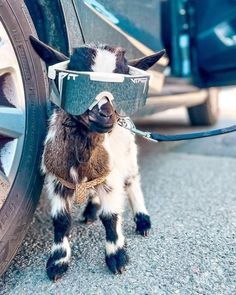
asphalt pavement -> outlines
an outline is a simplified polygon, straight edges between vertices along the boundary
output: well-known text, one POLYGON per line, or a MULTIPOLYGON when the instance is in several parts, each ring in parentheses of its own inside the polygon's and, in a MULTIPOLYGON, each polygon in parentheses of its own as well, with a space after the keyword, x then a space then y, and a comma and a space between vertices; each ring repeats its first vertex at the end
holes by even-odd
MULTIPOLYGON (((195 294, 214 295, 236 295, 236 242, 235 238, 236 220, 236 133, 224 136, 177 143, 165 143, 157 144, 139 139, 138 143, 140 148, 139 159, 142 178, 142 185, 146 200, 146 204, 152 219, 152 229, 148 238, 135 235, 131 212, 127 204, 124 220, 124 233, 127 240, 130 262, 126 272, 121 275, 112 275, 105 266, 104 255, 104 230, 99 221, 87 226, 80 224, 80 215, 83 209, 75 207, 73 211, 73 226, 71 235, 72 259, 70 267, 67 273, 62 279, 55 283, 50 282, 47 278, 45 271, 45 265, 49 252, 52 239, 52 226, 48 211, 48 203, 46 197, 42 195, 41 201, 24 242, 8 270, 0 281, 0 295, 6 295, 90 295, 109 294, 164 295, 168 294, 189 295, 195 294)), ((189 127, 184 110, 180 109, 176 111, 169 111, 142 122, 141 127, 168 133, 197 130, 189 127)), ((221 104, 221 117, 217 127, 231 124, 236 122, 236 91, 226 92, 222 95, 221 104)))

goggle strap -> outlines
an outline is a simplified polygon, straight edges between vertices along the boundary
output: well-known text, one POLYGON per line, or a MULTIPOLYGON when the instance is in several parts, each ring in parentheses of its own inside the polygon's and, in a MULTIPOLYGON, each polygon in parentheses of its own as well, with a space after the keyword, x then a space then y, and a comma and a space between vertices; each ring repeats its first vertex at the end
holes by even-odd
POLYGON ((61 107, 61 103, 60 94, 56 86, 54 81, 52 80, 51 79, 50 90, 50 101, 51 101, 58 106, 61 107))
POLYGON ((62 62, 49 66, 48 69, 48 77, 53 80, 56 78, 56 70, 66 70, 67 66, 68 66, 69 60, 67 60, 62 62))

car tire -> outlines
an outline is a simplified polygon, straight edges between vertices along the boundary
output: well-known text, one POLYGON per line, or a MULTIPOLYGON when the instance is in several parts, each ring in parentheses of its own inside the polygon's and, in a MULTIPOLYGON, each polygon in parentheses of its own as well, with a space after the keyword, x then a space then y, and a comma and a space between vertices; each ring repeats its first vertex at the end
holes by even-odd
POLYGON ((219 114, 218 98, 219 94, 219 89, 217 88, 209 88, 208 90, 208 94, 207 98, 205 102, 199 105, 188 108, 188 113, 191 124, 191 125, 196 126, 208 126, 213 125, 217 122, 219 114))
MULTIPOLYGON (((45 67, 33 50, 29 40, 30 35, 36 36, 36 32, 34 26, 23 0, 0 0, 0 21, 5 29, 15 53, 21 75, 21 80, 23 84, 25 102, 24 137, 20 155, 17 155, 19 159, 14 178, 10 185, 0 210, 0 275, 4 273, 10 263, 22 241, 26 233, 37 205, 42 187, 43 181, 39 171, 39 164, 42 151, 42 145, 45 134, 46 126, 46 101, 48 85, 45 67)), ((0 182, 0 193, 1 191, 1 180, 0 182)), ((2 138, 0 134, 0 143, 2 138)))

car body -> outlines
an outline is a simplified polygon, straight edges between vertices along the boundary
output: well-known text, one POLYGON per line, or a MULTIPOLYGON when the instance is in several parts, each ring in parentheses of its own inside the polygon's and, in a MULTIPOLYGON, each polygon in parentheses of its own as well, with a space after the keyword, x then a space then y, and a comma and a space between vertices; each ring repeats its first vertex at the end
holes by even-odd
POLYGON ((43 183, 39 170, 39 166, 46 129, 47 112, 51 110, 48 98, 48 86, 45 66, 30 46, 29 35, 36 35, 43 41, 69 56, 73 49, 85 43, 98 42, 124 47, 129 60, 166 48, 167 56, 151 69, 153 76, 147 106, 135 116, 147 115, 173 107, 187 106, 191 123, 195 125, 210 125, 216 122, 218 114, 217 102, 218 92, 216 86, 236 85, 236 61, 234 57, 236 52, 236 6, 234 0, 149 0, 145 1, 137 0, 130 1, 122 0, 113 1, 105 0, 60 0, 56 1, 44 0, 0 0, 0 91, 0 243, 0 275, 4 272, 15 254, 24 237, 38 202, 43 183))
MULTIPOLYGON (((129 1, 121 0, 117 1, 101 0, 67 1, 61 0, 60 5, 63 25, 59 26, 64 28, 63 36, 64 42, 47 31, 47 22, 43 31, 42 24, 43 20, 50 19, 51 27, 53 23, 49 17, 51 7, 50 1, 44 1, 42 6, 39 1, 32 2, 25 0, 41 39, 61 49, 66 53, 70 52, 73 48, 84 43, 97 42, 118 45, 125 48, 128 58, 135 58, 152 53, 161 49, 165 48, 168 56, 153 69, 154 78, 151 84, 150 98, 146 107, 137 115, 146 115, 173 107, 183 106, 190 108, 190 113, 194 111, 191 107, 204 104, 210 99, 214 118, 207 118, 210 120, 191 120, 194 125, 209 125, 215 123, 218 115, 217 108, 217 90, 208 87, 231 85, 235 83, 234 71, 236 66, 233 61, 235 51, 233 37, 234 13, 235 7, 233 1, 216 1, 210 0, 206 3, 202 1, 182 0, 175 1, 169 0, 149 0, 144 3, 139 0, 129 1), (41 24, 38 20, 38 8, 40 8, 42 17, 41 24), (213 10, 217 9, 218 13, 211 16, 213 10), (163 80, 165 76, 165 82, 163 88, 163 80), (45 7, 47 2, 47 11, 45 7)), ((198 107, 194 109, 201 113, 202 109, 198 107)), ((53 16, 55 25, 57 23, 56 16, 53 16)))

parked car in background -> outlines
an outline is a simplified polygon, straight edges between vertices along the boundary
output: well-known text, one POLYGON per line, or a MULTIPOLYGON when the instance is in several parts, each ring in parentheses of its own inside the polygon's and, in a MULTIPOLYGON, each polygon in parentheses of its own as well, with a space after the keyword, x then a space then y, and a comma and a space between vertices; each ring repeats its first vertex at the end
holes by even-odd
POLYGON ((147 115, 173 107, 186 106, 192 125, 213 125, 218 119, 218 87, 236 84, 236 2, 232 0, 148 0, 118 1, 100 0, 60 0, 56 1, 44 0, 0 0, 0 275, 6 270, 24 237, 38 202, 43 182, 39 169, 39 165, 46 128, 47 114, 50 109, 48 98, 48 84, 45 66, 32 49, 29 40, 29 35, 33 35, 67 55, 76 47, 85 43, 98 42, 121 46, 126 49, 127 57, 131 59, 165 48, 168 55, 152 68, 153 76, 147 105, 137 116, 147 115))

